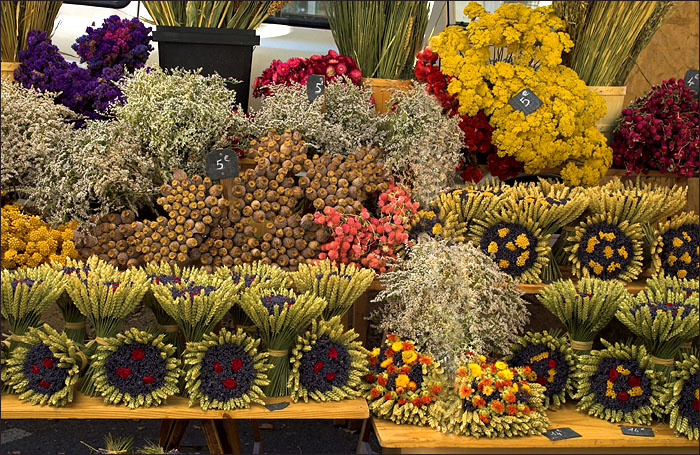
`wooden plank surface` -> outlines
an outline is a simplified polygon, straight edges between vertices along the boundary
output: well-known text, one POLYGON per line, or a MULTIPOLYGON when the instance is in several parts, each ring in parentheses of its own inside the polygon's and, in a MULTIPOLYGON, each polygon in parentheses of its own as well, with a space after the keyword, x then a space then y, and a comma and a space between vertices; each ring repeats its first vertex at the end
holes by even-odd
POLYGON ((583 437, 551 442, 546 436, 534 436, 503 439, 476 438, 464 436, 447 435, 431 428, 408 425, 398 425, 386 420, 372 419, 374 429, 381 446, 388 449, 387 452, 412 453, 439 453, 441 449, 460 449, 443 451, 443 453, 482 453, 488 451, 522 453, 529 451, 536 453, 563 453, 567 449, 579 452, 585 452, 590 449, 611 453, 625 452, 637 453, 647 450, 653 453, 698 453, 698 442, 676 437, 666 423, 655 422, 651 425, 656 437, 627 436, 622 434, 619 425, 589 416, 576 410, 574 404, 569 403, 560 410, 547 412, 551 422, 550 429, 568 427, 580 434, 583 437), (392 449, 411 449, 397 451, 392 449))
MULTIPOLYGON (((76 391, 73 402, 63 407, 37 406, 18 400, 17 395, 1 394, 1 419, 173 419, 335 419, 339 418, 364 419, 370 415, 364 398, 334 402, 326 402, 292 403, 282 410, 270 411, 261 405, 253 404, 250 409, 226 411, 214 410, 204 411, 197 405, 189 407, 187 398, 174 396, 169 398, 167 404, 150 408, 139 408, 131 410, 124 406, 106 405, 101 397, 88 397, 76 391)), ((277 403, 290 400, 286 397, 265 399, 269 403, 277 403)))

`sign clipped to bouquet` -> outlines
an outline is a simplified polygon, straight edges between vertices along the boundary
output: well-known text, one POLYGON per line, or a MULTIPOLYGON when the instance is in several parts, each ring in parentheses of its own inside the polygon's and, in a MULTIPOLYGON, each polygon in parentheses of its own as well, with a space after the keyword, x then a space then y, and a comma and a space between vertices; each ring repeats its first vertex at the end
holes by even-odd
POLYGON ((526 116, 532 113, 540 107, 543 103, 529 88, 525 88, 509 100, 509 104, 515 109, 523 112, 526 116))
POLYGON ((318 98, 324 94, 325 87, 324 86, 325 79, 323 75, 312 74, 308 76, 306 85, 307 91, 307 96, 311 104, 318 98))
POLYGON ((685 86, 694 92, 694 96, 698 98, 699 87, 698 89, 700 83, 699 78, 699 73, 700 73, 698 69, 689 69, 686 73, 684 77, 685 86))
POLYGON ((238 176, 239 172, 239 168, 238 157, 235 151, 231 149, 218 149, 210 152, 206 155, 205 160, 206 173, 211 179, 216 180, 231 178, 238 176))

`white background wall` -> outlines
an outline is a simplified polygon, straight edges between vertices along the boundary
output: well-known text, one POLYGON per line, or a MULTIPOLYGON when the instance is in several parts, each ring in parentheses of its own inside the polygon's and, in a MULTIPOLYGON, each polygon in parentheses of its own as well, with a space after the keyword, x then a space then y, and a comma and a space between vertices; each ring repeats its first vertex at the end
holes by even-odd
MULTIPOLYGON (((309 57, 315 54, 325 54, 331 49, 338 51, 330 30, 315 29, 272 24, 262 24, 256 31, 261 38, 260 46, 256 47, 253 56, 251 75, 251 83, 275 58, 284 61, 292 57, 309 57)), ((93 24, 99 27, 104 19, 114 14, 124 18, 132 18, 138 15, 148 26, 155 27, 147 22, 152 19, 143 6, 139 7, 137 1, 132 1, 126 8, 118 9, 63 4, 59 12, 53 37, 53 43, 58 46, 68 60, 79 61, 71 47, 77 38, 85 33, 85 29, 93 24)), ((437 34, 444 28, 446 17, 443 7, 444 1, 433 2, 433 13, 427 29, 429 33, 434 29, 437 34)), ((152 42, 154 49, 147 63, 155 66, 158 62, 158 43, 152 42)), ((259 101, 251 96, 249 106, 253 109, 259 107, 259 101)))

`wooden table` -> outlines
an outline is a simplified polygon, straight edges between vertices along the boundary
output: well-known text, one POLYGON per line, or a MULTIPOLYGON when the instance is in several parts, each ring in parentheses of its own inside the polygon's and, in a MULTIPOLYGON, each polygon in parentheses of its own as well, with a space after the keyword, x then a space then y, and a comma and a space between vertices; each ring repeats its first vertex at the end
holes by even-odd
MULTIPOLYGON (((331 402, 290 403, 285 409, 271 411, 261 405, 253 404, 250 408, 230 411, 213 410, 203 411, 200 406, 188 407, 188 398, 175 396, 169 398, 166 404, 157 407, 132 409, 122 406, 106 405, 101 397, 88 397, 77 391, 72 402, 63 407, 37 406, 19 400, 17 396, 3 393, 1 397, 0 418, 5 419, 161 419, 170 425, 163 425, 159 437, 159 444, 168 450, 173 440, 179 442, 189 419, 201 419, 202 428, 211 454, 241 453, 237 424, 236 420, 283 419, 367 419, 370 413, 364 398, 331 402)), ((288 397, 265 398, 267 404, 289 401, 288 397)), ((255 452, 262 452, 259 435, 254 430, 255 452)))
MULTIPOLYGON (((560 453, 656 453, 654 454, 698 453, 698 442, 676 437, 666 423, 655 422, 651 425, 656 437, 628 436, 622 434, 619 424, 614 424, 577 411, 574 404, 569 403, 557 411, 549 411, 547 414, 551 422, 550 429, 568 427, 583 437, 556 441, 550 441, 546 436, 535 436, 511 438, 476 438, 464 436, 448 435, 428 427, 395 424, 390 421, 372 418, 365 421, 366 426, 370 421, 385 454, 446 453, 560 453)), ((368 440, 368 427, 364 427, 357 453, 366 453, 364 440, 368 440)))

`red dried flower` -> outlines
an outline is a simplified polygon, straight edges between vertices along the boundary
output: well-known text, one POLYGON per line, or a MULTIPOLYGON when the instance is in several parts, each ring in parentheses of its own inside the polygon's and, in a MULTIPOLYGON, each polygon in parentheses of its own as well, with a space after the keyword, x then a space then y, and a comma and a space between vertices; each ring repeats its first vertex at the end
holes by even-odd
POLYGON ((231 367, 233 371, 238 371, 242 366, 242 362, 240 358, 235 358, 232 362, 232 367, 231 367))
POLYGON ((145 353, 143 349, 137 348, 131 351, 131 359, 136 361, 141 360, 145 357, 145 353))
POLYGON ((143 383, 147 385, 149 385, 153 383, 154 381, 154 377, 149 375, 150 376, 145 376, 142 380, 143 383))
POLYGON ((54 366, 53 360, 47 357, 42 360, 42 365, 46 368, 52 369, 54 366))
POLYGON ((130 376, 131 374, 131 370, 128 368, 118 368, 115 370, 115 374, 120 377, 122 378, 126 378, 130 376))
POLYGON ((234 379, 230 378, 226 378, 226 379, 222 381, 222 383, 227 389, 231 389, 237 386, 237 382, 234 379))

